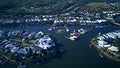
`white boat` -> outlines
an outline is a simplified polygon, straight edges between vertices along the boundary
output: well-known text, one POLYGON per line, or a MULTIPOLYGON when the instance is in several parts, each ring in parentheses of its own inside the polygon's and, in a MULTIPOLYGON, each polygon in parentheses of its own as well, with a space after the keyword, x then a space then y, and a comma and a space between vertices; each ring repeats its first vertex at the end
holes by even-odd
POLYGON ((53 29, 51 28, 47 29, 50 31, 53 29))
POLYGON ((79 37, 77 36, 73 36, 75 35, 69 37, 69 39, 73 41, 74 41, 79 37))
POLYGON ((69 29, 67 27, 66 32, 69 32, 69 29))
POLYGON ((89 47, 92 48, 92 44, 90 44, 89 47))
POLYGON ((78 32, 81 32, 80 28, 79 30, 78 28, 78 32))
POLYGON ((102 53, 100 53, 99 56, 102 57, 103 57, 102 53))
POLYGON ((55 29, 55 27, 52 28, 55 29))
POLYGON ((83 32, 82 30, 81 34, 85 34, 84 30, 83 32))
POLYGON ((61 30, 57 30, 57 33, 61 34, 63 31, 61 30))
POLYGON ((76 32, 74 29, 74 34, 76 32))
POLYGON ((69 34, 71 35, 75 35, 75 32, 71 33, 69 34))
POLYGON ((86 32, 86 30, 82 29, 78 30, 78 32, 82 33, 80 34, 85 34, 86 32))
POLYGON ((81 33, 79 32, 72 32, 74 33, 70 33, 70 35, 79 36, 80 36, 81 33))
POLYGON ((99 32, 98 35, 99 37, 101 34, 101 32, 99 32))

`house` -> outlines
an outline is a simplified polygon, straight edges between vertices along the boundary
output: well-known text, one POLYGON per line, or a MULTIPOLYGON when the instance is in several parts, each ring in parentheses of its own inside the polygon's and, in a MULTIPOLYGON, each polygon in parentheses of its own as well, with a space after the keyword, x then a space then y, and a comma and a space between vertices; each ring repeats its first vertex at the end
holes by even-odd
POLYGON ((108 50, 114 52, 118 52, 119 51, 118 47, 114 46, 112 46, 108 48, 108 50))
POLYGON ((96 39, 103 40, 106 38, 102 36, 100 36, 96 39))
POLYGON ((33 53, 39 53, 44 49, 38 46, 33 46, 33 50, 32 48, 33 53))
POLYGON ((111 45, 110 44, 106 44, 102 46, 105 48, 111 47, 111 45))
POLYGON ((107 39, 109 39, 109 36, 108 36, 104 34, 103 36, 107 39))
POLYGON ((98 40, 98 45, 101 47, 108 47, 112 45, 108 45, 107 42, 106 42, 102 40, 98 40))
POLYGON ((20 48, 18 47, 12 47, 14 48, 10 48, 10 51, 13 53, 18 52, 16 51, 20 48))
POLYGON ((12 36, 10 37, 15 36, 16 36, 21 32, 19 31, 9 31, 7 35, 8 36, 12 36))
POLYGON ((118 47, 114 46, 112 46, 107 49, 107 50, 114 55, 117 56, 117 54, 119 51, 118 47))
POLYGON ((12 44, 14 43, 7 41, 10 43, 6 44, 4 48, 7 49, 7 48, 13 53, 15 53, 19 48, 19 46, 15 44, 12 44))
POLYGON ((17 23, 21 23, 21 20, 18 19, 16 22, 17 23))
POLYGON ((56 26, 63 26, 64 25, 64 21, 62 20, 54 20, 54 21, 53 25, 56 26))
POLYGON ((120 33, 118 32, 115 32, 112 34, 116 35, 119 39, 120 37, 120 33))
POLYGON ((76 25, 74 24, 78 21, 74 18, 72 19, 67 19, 67 23, 70 25, 76 25))
POLYGON ((44 20, 45 22, 49 20, 47 18, 43 18, 43 22, 44 20))
POLYGON ((38 46, 44 49, 50 48, 50 47, 54 46, 54 43, 52 39, 50 39, 52 38, 47 35, 43 36, 45 37, 39 39, 39 44, 34 45, 37 46, 38 46))
POLYGON ((9 44, 8 44, 4 47, 7 48, 12 48, 16 45, 14 45, 11 43, 9 44))
POLYGON ((37 33, 36 32, 35 38, 43 36, 45 34, 41 31, 37 33))
POLYGON ((17 52, 18 54, 22 54, 26 55, 30 53, 30 48, 29 47, 25 47, 23 48, 18 50, 17 52))
POLYGON ((95 17, 97 18, 101 18, 101 13, 96 13, 95 17))
POLYGON ((107 36, 110 38, 115 39, 116 37, 117 36, 111 33, 107 33, 107 36))
POLYGON ((95 20, 99 23, 102 23, 107 21, 108 20, 99 19, 101 20, 95 20))

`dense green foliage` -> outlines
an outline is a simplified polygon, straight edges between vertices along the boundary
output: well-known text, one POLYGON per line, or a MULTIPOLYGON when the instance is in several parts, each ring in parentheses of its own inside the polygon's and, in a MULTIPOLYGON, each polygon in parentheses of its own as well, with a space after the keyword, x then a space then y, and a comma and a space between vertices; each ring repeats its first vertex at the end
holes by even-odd
POLYGON ((7 15, 5 14, 9 15, 7 14, 12 15, 16 15, 21 14, 19 15, 26 14, 51 14, 64 12, 65 9, 72 5, 79 4, 77 5, 82 5, 89 2, 96 1, 96 2, 99 1, 109 2, 120 1, 118 0, 1 0, 0 5, 0 10, 1 8, 0 13, 0 15, 7 15))

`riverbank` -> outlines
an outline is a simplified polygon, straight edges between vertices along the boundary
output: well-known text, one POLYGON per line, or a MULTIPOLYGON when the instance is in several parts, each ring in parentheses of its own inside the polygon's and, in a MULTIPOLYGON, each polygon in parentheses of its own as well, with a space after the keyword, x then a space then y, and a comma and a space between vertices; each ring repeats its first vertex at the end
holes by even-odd
POLYGON ((120 26, 120 23, 118 23, 119 21, 115 18, 118 17, 120 16, 120 15, 117 15, 112 18, 106 18, 107 20, 111 22, 111 24, 113 24, 117 26, 120 26))
POLYGON ((108 54, 106 53, 97 46, 97 43, 96 45, 94 41, 96 40, 94 39, 93 37, 91 41, 90 41, 94 48, 95 48, 103 55, 107 58, 114 61, 119 63, 120 61, 119 59, 114 58, 108 54))
POLYGON ((119 19, 114 19, 114 21, 115 21, 114 24, 118 26, 120 26, 120 14, 117 16, 115 16, 119 19), (119 22, 117 23, 115 23, 115 22, 119 22))
POLYGON ((116 23, 114 18, 113 20, 112 18, 113 21, 111 23, 117 26, 120 26, 120 23, 116 23))

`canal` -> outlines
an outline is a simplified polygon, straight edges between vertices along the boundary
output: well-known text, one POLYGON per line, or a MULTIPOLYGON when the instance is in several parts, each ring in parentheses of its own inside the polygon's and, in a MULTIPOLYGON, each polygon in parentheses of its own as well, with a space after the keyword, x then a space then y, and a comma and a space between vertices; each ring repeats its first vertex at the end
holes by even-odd
MULTIPOLYGON (((1 29, 0 30, 6 31, 11 30, 21 30, 38 31, 42 31, 46 33, 49 33, 62 43, 64 46, 65 51, 66 49, 66 53, 60 58, 55 59, 51 59, 51 61, 45 64, 39 65, 36 64, 28 65, 28 68, 120 68, 120 63, 114 61, 108 58, 104 57, 103 58, 99 56, 99 52, 94 48, 90 48, 89 46, 90 44, 90 40, 98 34, 99 32, 104 33, 110 32, 115 30, 119 30, 120 28, 118 27, 112 26, 96 29, 94 29, 90 31, 83 35, 81 35, 77 41, 72 41, 68 39, 65 38, 64 35, 68 34, 64 32, 65 33, 60 34, 56 33, 57 30, 48 31, 48 29, 51 27, 47 26, 41 26, 43 27, 37 26, 30 26, 32 27, 27 27, 19 28, 21 27, 14 29, 16 28, 10 28, 12 29, 7 28, 1 29)), ((13 64, 8 64, 4 65, 0 65, 0 68, 16 68, 17 66, 13 64)), ((80 27, 70 27, 71 30, 77 29, 80 27)))

